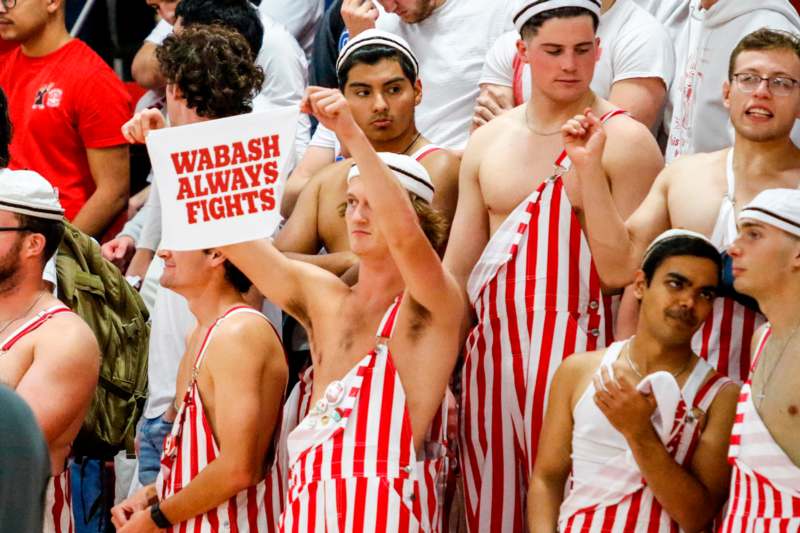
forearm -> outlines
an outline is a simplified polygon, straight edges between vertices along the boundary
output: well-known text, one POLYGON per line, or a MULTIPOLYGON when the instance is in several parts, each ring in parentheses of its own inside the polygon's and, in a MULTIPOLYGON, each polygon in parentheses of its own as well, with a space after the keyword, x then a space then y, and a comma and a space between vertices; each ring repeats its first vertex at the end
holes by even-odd
POLYGON ((532 476, 527 498, 527 521, 529 533, 556 533, 558 529, 558 519, 560 506, 563 500, 565 480, 545 479, 538 476, 532 476))
POLYGON ((332 273, 338 277, 342 275, 358 262, 357 257, 351 252, 347 251, 324 254, 306 254, 290 252, 284 254, 291 259, 302 261, 322 268, 332 273))
POLYGON ((707 488, 696 479, 690 472, 680 465, 671 457, 651 426, 646 434, 635 438, 625 437, 648 487, 669 516, 688 532, 699 531, 712 520, 718 511, 717 506, 707 488))
POLYGON ((139 247, 135 253, 126 272, 126 275, 131 276, 137 276, 144 279, 150 264, 154 258, 155 252, 147 248, 139 247))
POLYGON ((614 201, 608 180, 600 164, 587 168, 577 169, 580 176, 585 224, 585 229, 589 243, 593 260, 597 266, 600 277, 604 285, 610 288, 624 287, 631 282, 638 264, 632 239, 614 201))
POLYGON ((249 473, 243 473, 242 469, 235 467, 235 462, 221 455, 200 471, 194 479, 179 492, 167 498, 160 503, 160 508, 171 523, 178 524, 215 508, 240 492, 257 482, 257 476, 255 472, 249 473))
POLYGON ((73 225, 88 235, 98 236, 111 225, 114 219, 126 206, 128 198, 128 191, 127 186, 123 188, 98 188, 86 202, 73 221, 73 225))

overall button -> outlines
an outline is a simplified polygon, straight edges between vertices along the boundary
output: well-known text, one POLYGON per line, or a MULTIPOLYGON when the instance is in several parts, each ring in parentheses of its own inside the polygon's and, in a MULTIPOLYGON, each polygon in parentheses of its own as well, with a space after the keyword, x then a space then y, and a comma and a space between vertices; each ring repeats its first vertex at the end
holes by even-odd
POLYGON ((594 337, 598 337, 600 334, 600 330, 596 328, 590 330, 589 334, 594 337))
POLYGON ((589 308, 592 310, 597 310, 599 307, 599 302, 595 300, 593 300, 589 302, 589 308))
POLYGON ((407 473, 407 474, 411 474, 413 471, 413 467, 410 465, 406 465, 408 466, 403 467, 403 471, 407 473))

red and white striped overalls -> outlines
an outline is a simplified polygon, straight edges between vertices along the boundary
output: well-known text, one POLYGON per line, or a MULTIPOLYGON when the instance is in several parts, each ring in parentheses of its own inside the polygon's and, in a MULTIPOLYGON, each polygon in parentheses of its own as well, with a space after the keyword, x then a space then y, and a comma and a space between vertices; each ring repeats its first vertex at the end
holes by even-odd
MULTIPOLYGON (((560 530, 566 533, 590 532, 595 533, 676 533, 681 530, 676 522, 666 513, 645 482, 624 438, 611 425, 593 401, 595 386, 590 383, 574 410, 573 457, 577 454, 582 458, 580 466, 573 462, 572 485, 560 510, 559 522, 560 530), (597 457, 586 440, 621 450, 618 455, 597 457)), ((681 390, 670 374, 663 372, 661 377, 672 383, 662 396, 655 390, 654 395, 659 404, 659 410, 665 409, 667 413, 662 423, 670 422, 664 428, 662 440, 671 456, 684 468, 688 468, 700 438, 702 414, 707 413, 720 390, 733 381, 717 372, 706 361, 699 360, 681 390)), ((609 368, 617 360, 627 340, 608 346, 601 365, 609 368)), ((657 373, 646 378, 655 378, 657 373)))
MULTIPOLYGON (((425 459, 417 461, 405 392, 386 343, 391 338, 400 304, 398 297, 384 316, 378 331, 376 348, 364 357, 342 380, 331 383, 320 401, 310 407, 311 371, 306 372, 287 403, 287 418, 301 421, 288 436, 289 472, 288 496, 280 530, 287 532, 393 532, 439 531, 434 525, 441 521, 441 484, 447 473, 446 441, 427 439, 424 445, 425 459)), ((429 434, 443 438, 446 432, 441 415, 437 415, 429 434)))
MULTIPOLYGON (((197 377, 215 330, 226 318, 242 313, 256 314, 269 323, 265 316, 250 307, 238 306, 230 309, 210 327, 201 345, 194 364, 192 377, 170 434, 165 440, 161 462, 162 466, 156 483, 159 499, 163 500, 179 492, 219 455, 220 451, 205 413, 203 402, 197 384, 197 377)), ((283 496, 280 463, 273 458, 265 479, 239 493, 212 510, 169 528, 168 533, 205 533, 228 532, 256 533, 277 531, 278 518, 282 510, 283 496)), ((280 429, 280 418, 274 430, 273 448, 270 452, 274 457, 280 429)))
MULTIPOLYGON (((473 533, 490 531, 494 533, 523 531, 528 476, 534 463, 550 381, 561 361, 570 354, 601 348, 612 340, 611 298, 604 297, 588 243, 566 193, 562 176, 572 166, 563 151, 556 162, 556 172, 515 208, 492 237, 470 276, 467 289, 479 321, 467 338, 463 374, 459 449, 463 474, 468 529, 473 533)), ((622 112, 618 110, 603 115, 602 122, 622 112)))
MULTIPOLYGON (((693 348, 696 353, 707 360, 721 373, 740 383, 747 381, 750 368, 750 351, 752 335, 765 321, 764 316, 729 297, 721 296, 715 300, 712 314, 708 317, 703 326, 693 337, 693 348)), ((734 204, 735 178, 733 167, 733 147, 727 155, 726 170, 727 191, 722 201, 716 223, 711 236, 711 241, 723 254, 736 238, 738 233, 734 204)))
MULTIPOLYGON (((733 427, 729 452, 729 461, 733 467, 727 514, 722 522, 720 533, 766 533, 770 532, 791 533, 800 531, 800 469, 774 440, 753 403, 751 384, 749 379, 741 389, 735 422, 733 427)), ((768 328, 759 341, 755 354, 753 368, 755 369, 770 333, 768 328)))
MULTIPOLYGON (((61 473, 50 478, 46 491, 43 533, 72 533, 74 529, 71 506, 71 491, 69 469, 67 466, 61 473)), ((57 314, 72 311, 61 303, 39 312, 33 317, 14 331, 0 346, 0 356, 11 349, 13 345, 26 335, 42 326, 47 320, 57 314)))

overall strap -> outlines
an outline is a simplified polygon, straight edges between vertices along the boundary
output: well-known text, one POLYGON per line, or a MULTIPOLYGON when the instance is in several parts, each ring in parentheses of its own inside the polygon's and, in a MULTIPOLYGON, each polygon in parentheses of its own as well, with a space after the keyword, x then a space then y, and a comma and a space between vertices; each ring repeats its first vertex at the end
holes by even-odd
POLYGON ((397 317, 402 300, 403 294, 397 296, 384 315, 379 326, 376 336, 379 339, 390 339, 394 331, 397 321, 397 317))
POLYGON ((422 147, 410 155, 410 156, 418 162, 420 162, 424 159, 429 155, 438 151, 444 150, 441 146, 434 144, 429 144, 422 147))
POLYGON ((768 339, 771 334, 771 327, 768 325, 765 329, 756 346, 756 349, 754 353, 753 360, 751 364, 750 372, 751 376, 755 370, 761 355, 764 350, 766 343, 768 339))
POLYGON ((216 320, 208 330, 198 351, 193 369, 192 379, 193 383, 196 380, 197 374, 204 358, 209 344, 215 330, 226 318, 240 312, 248 312, 257 314, 263 316, 261 313, 250 307, 245 305, 239 305, 231 308, 218 318, 216 320))
POLYGON ((57 314, 65 312, 72 312, 70 308, 62 304, 57 304, 49 308, 40 311, 30 319, 15 330, 0 347, 0 351, 7 351, 11 349, 16 342, 29 333, 39 328, 50 318, 57 314))
POLYGON ((727 198, 732 202, 730 203, 735 203, 734 198, 735 200, 735 177, 733 165, 734 157, 734 149, 735 148, 731 147, 727 155, 726 160, 726 182, 727 190, 726 189, 727 198))
POLYGON ((705 379, 712 367, 702 359, 699 359, 694 366, 690 374, 683 385, 681 392, 686 404, 691 406, 695 405, 697 396, 703 384, 705 379))

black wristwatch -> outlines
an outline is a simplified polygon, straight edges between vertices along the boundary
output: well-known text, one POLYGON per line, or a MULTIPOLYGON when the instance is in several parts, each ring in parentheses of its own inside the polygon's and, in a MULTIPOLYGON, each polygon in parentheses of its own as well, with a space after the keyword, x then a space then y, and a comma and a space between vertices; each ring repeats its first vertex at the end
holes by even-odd
POLYGON ((150 516, 153 521, 159 528, 164 529, 170 528, 173 525, 160 509, 159 502, 157 502, 150 507, 150 516))

